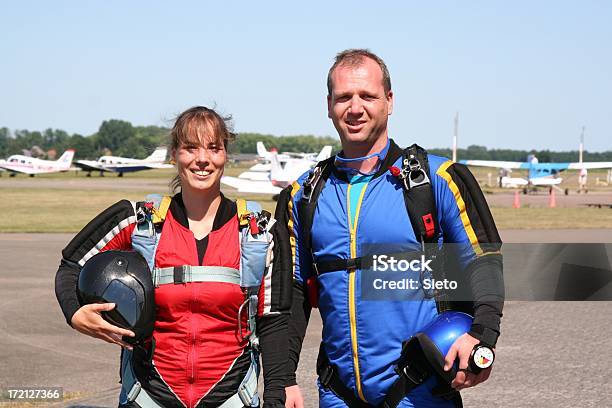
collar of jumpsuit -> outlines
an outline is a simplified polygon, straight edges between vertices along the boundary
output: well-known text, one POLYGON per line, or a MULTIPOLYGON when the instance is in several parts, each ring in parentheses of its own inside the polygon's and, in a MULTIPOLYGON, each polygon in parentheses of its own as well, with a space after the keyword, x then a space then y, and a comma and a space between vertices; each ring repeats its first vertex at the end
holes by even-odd
POLYGON ((347 174, 348 178, 351 180, 356 177, 363 176, 372 176, 377 173, 386 157, 390 147, 390 140, 388 137, 385 147, 379 152, 370 154, 370 155, 354 158, 346 158, 342 157, 342 151, 336 156, 334 161, 336 169, 347 174), (351 164, 368 160, 373 158, 377 158, 376 165, 368 172, 363 172, 350 166, 351 164))

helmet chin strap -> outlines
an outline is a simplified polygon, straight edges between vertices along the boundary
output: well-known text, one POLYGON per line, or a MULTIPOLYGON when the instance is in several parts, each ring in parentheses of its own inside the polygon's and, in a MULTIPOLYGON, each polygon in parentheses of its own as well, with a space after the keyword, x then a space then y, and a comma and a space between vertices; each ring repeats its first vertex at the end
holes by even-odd
POLYGON ((390 146, 390 140, 387 136, 387 141, 385 147, 379 152, 370 154, 365 156, 354 158, 344 158, 339 155, 340 154, 336 155, 335 160, 336 167, 340 170, 354 172, 359 173, 363 175, 371 175, 375 173, 379 170, 380 165, 386 156, 390 146), (364 173, 354 168, 348 166, 349 164, 358 162, 362 162, 369 159, 375 158, 375 156, 378 160, 376 165, 373 170, 367 173, 364 173))

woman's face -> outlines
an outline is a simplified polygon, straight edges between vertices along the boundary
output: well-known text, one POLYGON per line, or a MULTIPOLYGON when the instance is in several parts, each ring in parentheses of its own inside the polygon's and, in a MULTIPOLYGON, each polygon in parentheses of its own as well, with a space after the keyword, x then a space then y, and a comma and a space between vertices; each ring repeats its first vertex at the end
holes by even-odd
POLYGON ((181 187, 183 190, 187 188, 197 191, 209 191, 212 189, 220 189, 220 180, 223 174, 224 166, 227 159, 226 151, 222 142, 215 140, 206 140, 203 137, 200 143, 188 142, 183 143, 171 153, 176 162, 178 173, 181 180, 181 187))

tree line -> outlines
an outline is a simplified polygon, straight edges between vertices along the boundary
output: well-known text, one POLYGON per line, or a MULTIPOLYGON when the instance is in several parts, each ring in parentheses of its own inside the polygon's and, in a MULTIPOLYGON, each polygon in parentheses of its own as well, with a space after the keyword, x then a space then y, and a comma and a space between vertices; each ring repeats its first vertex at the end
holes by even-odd
MULTIPOLYGON (((88 136, 77 134, 68 134, 65 130, 55 129, 47 129, 43 131, 16 130, 12 132, 6 127, 0 128, 0 158, 4 158, 14 154, 22 154, 25 150, 35 157, 49 158, 47 152, 54 150, 58 156, 65 150, 71 148, 76 150, 75 155, 76 159, 94 159, 102 155, 111 155, 138 158, 144 158, 153 152, 157 146, 168 145, 170 141, 169 137, 170 129, 165 127, 153 126, 134 126, 129 122, 121 120, 111 119, 102 123, 96 133, 88 136)), ((230 153, 256 153, 256 145, 257 141, 263 141, 267 149, 275 148, 280 151, 310 152, 319 151, 326 145, 332 145, 335 150, 339 150, 339 140, 329 137, 318 137, 310 135, 286 136, 279 137, 255 133, 238 133, 235 139, 229 146, 230 153)))
MULTIPOLYGON (((472 145, 464 149, 457 149, 457 160, 487 160, 510 161, 515 161, 519 162, 526 161, 528 155, 532 154, 536 156, 539 162, 551 162, 555 163, 572 162, 576 162, 580 159, 578 150, 568 151, 534 150, 491 149, 484 146, 472 145)), ((612 151, 598 152, 593 152, 583 151, 583 161, 612 161, 612 151)), ((427 150, 431 153, 450 158, 453 151, 449 148, 434 148, 427 150)))
MULTIPOLYGON (((127 121, 112 119, 102 122, 97 132, 91 135, 69 134, 61 129, 47 129, 43 131, 16 130, 12 132, 6 127, 0 128, 0 158, 5 158, 13 154, 20 154, 28 150, 34 157, 49 158, 46 153, 53 150, 58 155, 70 147, 76 150, 76 159, 93 159, 106 154, 138 158, 146 158, 157 146, 168 145, 170 128, 155 126, 135 126, 127 121)), ((229 148, 230 153, 256 153, 256 143, 261 140, 268 150, 274 148, 281 152, 318 152, 326 145, 332 145, 335 152, 340 150, 339 140, 335 137, 318 137, 310 135, 281 136, 253 133, 238 133, 229 148)), ((505 149, 489 149, 483 146, 472 145, 464 149, 458 149, 458 159, 524 161, 529 154, 535 154, 541 162, 573 162, 578 160, 578 151, 555 152, 548 150, 533 151, 505 149)), ((600 152, 592 152, 584 151, 584 161, 612 161, 612 151, 600 152)), ((429 152, 450 158, 452 153, 450 148, 429 148, 429 152)))

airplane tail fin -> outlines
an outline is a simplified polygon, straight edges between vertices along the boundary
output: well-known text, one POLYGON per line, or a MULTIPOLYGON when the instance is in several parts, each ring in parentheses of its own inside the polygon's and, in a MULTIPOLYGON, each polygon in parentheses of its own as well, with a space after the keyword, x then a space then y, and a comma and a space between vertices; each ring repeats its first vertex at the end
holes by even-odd
POLYGON ((75 152, 76 151, 72 149, 68 149, 63 153, 57 161, 62 169, 69 169, 71 165, 75 152))
POLYGON ((315 160, 318 162, 326 159, 330 157, 331 155, 332 150, 332 146, 328 145, 327 145, 323 147, 323 148, 317 156, 315 160))
POLYGON ((144 159, 145 161, 152 162, 162 162, 166 160, 167 152, 167 148, 165 147, 159 147, 155 149, 155 150, 151 155, 144 159))
POLYGON ((266 149, 263 143, 264 142, 258 141, 256 144, 257 152, 258 156, 262 158, 269 158, 270 154, 266 149))
POLYGON ((272 181, 282 179, 282 176, 284 173, 283 169, 278 158, 278 154, 275 152, 271 152, 269 156, 270 156, 271 165, 270 178, 272 181))

